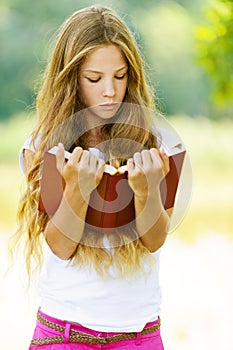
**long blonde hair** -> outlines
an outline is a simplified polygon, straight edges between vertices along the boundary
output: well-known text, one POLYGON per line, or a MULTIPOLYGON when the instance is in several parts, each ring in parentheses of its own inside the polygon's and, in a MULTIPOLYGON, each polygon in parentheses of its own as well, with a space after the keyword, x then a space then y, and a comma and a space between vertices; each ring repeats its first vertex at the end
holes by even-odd
MULTIPOLYGON (((59 142, 63 143, 66 149, 70 149, 72 142, 85 148, 89 147, 85 143, 85 138, 82 137, 83 120, 81 112, 85 107, 78 92, 78 81, 80 68, 87 56, 98 47, 115 43, 122 51, 128 64, 128 84, 123 106, 117 116, 117 123, 108 124, 103 130, 109 140, 118 139, 133 140, 137 146, 135 150, 131 150, 124 156, 126 160, 132 153, 145 147, 149 148, 157 146, 156 137, 149 132, 153 120, 148 110, 154 110, 153 94, 145 75, 143 62, 138 47, 132 34, 125 23, 110 9, 99 6, 92 6, 76 12, 66 21, 60 29, 56 45, 49 64, 46 70, 43 84, 38 94, 37 101, 38 127, 33 132, 32 139, 35 149, 35 154, 32 166, 27 175, 27 188, 19 203, 18 214, 19 224, 16 239, 18 243, 23 236, 25 240, 25 251, 27 267, 29 272, 31 268, 31 257, 36 258, 36 264, 41 265, 42 259, 41 238, 49 218, 47 214, 38 211, 38 204, 42 163, 44 152, 59 142), (40 142, 36 142, 39 136, 40 142)), ((113 240, 118 241, 113 253, 103 248, 94 248, 80 242, 73 258, 73 262, 82 265, 92 265, 101 276, 108 275, 108 268, 114 264, 119 275, 124 276, 132 274, 132 271, 143 270, 142 257, 148 257, 149 253, 140 240, 134 227, 130 232, 116 231, 113 240)), ((111 151, 117 158, 121 152, 113 145, 111 151)), ((96 233, 90 232, 83 232, 91 239, 97 239, 96 233)), ((98 235, 98 239, 105 238, 98 235)))

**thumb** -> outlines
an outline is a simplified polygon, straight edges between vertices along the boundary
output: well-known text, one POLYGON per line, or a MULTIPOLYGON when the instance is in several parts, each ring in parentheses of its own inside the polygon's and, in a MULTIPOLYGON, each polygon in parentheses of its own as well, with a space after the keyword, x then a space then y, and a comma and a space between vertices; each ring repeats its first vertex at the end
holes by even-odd
POLYGON ((97 185, 98 185, 100 181, 103 176, 104 171, 105 167, 105 163, 104 160, 100 159, 98 159, 97 166, 97 174, 96 172, 97 185))
POLYGON ((129 158, 127 162, 127 167, 128 173, 132 172, 135 166, 134 167, 134 163, 133 158, 129 158))
POLYGON ((163 147, 160 147, 159 151, 161 159, 162 159, 164 167, 164 170, 165 176, 169 173, 170 169, 169 158, 165 151, 163 147))
POLYGON ((56 156, 56 165, 59 172, 62 173, 65 162, 65 152, 64 145, 61 143, 59 143, 58 146, 58 148, 56 156))

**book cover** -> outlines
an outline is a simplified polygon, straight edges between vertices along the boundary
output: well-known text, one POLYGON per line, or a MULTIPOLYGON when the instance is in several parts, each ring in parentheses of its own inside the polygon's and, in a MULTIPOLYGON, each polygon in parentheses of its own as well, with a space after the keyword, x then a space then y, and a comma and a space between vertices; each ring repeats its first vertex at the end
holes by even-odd
MULTIPOLYGON (((96 230, 108 232, 107 231, 127 224, 133 221, 135 218, 134 197, 133 192, 128 183, 126 166, 122 167, 118 170, 108 165, 105 165, 105 171, 101 180, 97 188, 92 191, 86 215, 86 225, 96 230)), ((55 213, 61 201, 65 184, 63 179, 56 167, 56 151, 57 147, 53 147, 50 151, 45 152, 40 187, 39 210, 51 215, 55 213)), ((185 151, 181 151, 169 156, 170 171, 162 181, 160 185, 161 198, 165 209, 173 208, 174 204, 179 180, 185 155, 185 151)), ((70 154, 69 152, 64 152, 67 160, 70 154)))

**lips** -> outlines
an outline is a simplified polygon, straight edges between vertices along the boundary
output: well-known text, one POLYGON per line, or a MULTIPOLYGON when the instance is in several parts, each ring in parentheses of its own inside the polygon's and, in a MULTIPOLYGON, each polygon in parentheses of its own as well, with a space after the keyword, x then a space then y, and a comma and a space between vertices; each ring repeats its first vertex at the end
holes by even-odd
POLYGON ((111 110, 115 109, 118 104, 119 103, 108 103, 106 104, 100 104, 100 107, 104 109, 105 110, 111 110))

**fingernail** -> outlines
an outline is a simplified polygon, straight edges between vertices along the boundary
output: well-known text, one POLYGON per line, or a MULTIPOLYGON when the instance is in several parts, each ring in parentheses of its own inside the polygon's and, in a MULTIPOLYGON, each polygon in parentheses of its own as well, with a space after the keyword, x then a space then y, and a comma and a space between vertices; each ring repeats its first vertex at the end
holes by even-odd
POLYGON ((164 146, 161 146, 160 149, 161 152, 166 153, 164 146))

